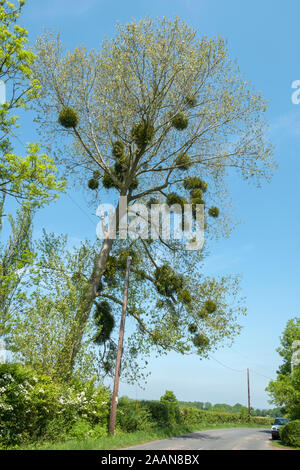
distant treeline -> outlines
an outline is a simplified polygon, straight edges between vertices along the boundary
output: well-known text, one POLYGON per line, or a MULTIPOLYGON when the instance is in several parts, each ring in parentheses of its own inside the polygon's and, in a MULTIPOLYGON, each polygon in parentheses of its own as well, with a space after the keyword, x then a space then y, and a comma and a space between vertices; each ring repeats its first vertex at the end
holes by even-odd
MULTIPOLYGON (((193 401, 195 402, 178 401, 179 405, 187 407, 188 406, 197 408, 201 410, 212 411, 236 413, 240 413, 246 407, 238 402, 233 406, 223 403, 213 405, 209 402, 201 402, 193 401)), ((280 408, 266 409, 257 409, 251 408, 251 416, 259 416, 266 417, 264 416, 274 417, 282 415, 280 408)))

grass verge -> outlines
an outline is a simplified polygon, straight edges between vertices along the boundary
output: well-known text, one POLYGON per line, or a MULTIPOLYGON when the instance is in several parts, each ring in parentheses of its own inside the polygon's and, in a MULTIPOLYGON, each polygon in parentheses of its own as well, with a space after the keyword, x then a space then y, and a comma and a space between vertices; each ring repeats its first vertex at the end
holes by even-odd
POLYGON ((52 442, 34 445, 22 446, 18 448, 21 450, 101 450, 106 450, 119 449, 158 440, 198 431, 218 429, 239 428, 261 428, 265 429, 267 427, 254 424, 220 424, 216 425, 212 424, 203 425, 198 425, 180 426, 172 428, 155 428, 145 431, 140 431, 129 433, 119 433, 113 437, 109 436, 97 440, 93 439, 77 440, 70 440, 63 442, 52 442))
POLYGON ((278 440, 272 440, 271 443, 272 446, 280 448, 282 450, 300 450, 300 448, 298 447, 294 447, 288 446, 282 443, 282 441, 278 440))

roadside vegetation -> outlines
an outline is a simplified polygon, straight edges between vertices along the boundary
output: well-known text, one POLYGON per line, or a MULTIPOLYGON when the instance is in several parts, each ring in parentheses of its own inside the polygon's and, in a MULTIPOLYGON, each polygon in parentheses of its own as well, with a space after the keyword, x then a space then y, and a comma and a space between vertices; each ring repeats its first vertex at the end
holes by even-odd
POLYGON ((283 362, 277 372, 277 379, 271 381, 266 389, 271 396, 271 402, 276 405, 281 407, 282 415, 291 419, 284 427, 280 428, 280 435, 282 444, 294 448, 300 448, 300 354, 299 347, 295 349, 296 344, 300 343, 300 319, 296 317, 289 320, 281 337, 281 342, 280 346, 277 350, 283 359, 283 362))
POLYGON ((123 446, 209 428, 256 426, 270 427, 271 419, 263 417, 249 417, 245 407, 239 414, 200 410, 196 408, 180 406, 173 392, 167 391, 159 401, 137 401, 124 397, 119 400, 117 415, 116 438, 108 436, 108 421, 111 397, 109 391, 103 386, 96 385, 94 381, 74 381, 66 385, 54 384, 49 376, 38 374, 30 368, 13 364, 0 365, 0 390, 5 399, 1 401, 0 414, 0 441, 2 449, 35 448, 91 448, 105 448, 123 446))

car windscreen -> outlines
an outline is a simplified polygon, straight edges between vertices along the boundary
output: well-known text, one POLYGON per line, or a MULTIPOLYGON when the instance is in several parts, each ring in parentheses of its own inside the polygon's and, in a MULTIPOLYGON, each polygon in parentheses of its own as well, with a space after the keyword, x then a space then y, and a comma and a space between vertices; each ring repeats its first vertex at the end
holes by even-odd
POLYGON ((274 422, 274 425, 285 425, 288 421, 288 419, 286 418, 276 418, 274 422))

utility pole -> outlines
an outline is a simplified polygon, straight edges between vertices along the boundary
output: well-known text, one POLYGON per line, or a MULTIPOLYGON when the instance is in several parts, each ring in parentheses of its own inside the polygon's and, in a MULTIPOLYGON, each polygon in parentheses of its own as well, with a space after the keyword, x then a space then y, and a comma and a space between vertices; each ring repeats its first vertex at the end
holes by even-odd
POLYGON ((249 368, 247 368, 247 379, 248 395, 248 415, 250 419, 250 388, 249 373, 249 368))
POLYGON ((132 259, 129 255, 127 258, 126 274, 125 277, 123 302, 121 318, 118 345, 117 355, 116 362, 115 375, 111 407, 110 416, 109 431, 111 435, 114 435, 115 429, 116 416, 118 395, 120 374, 122 357, 123 349, 123 342, 125 326, 126 313, 128 294, 128 290, 130 267, 132 259))

